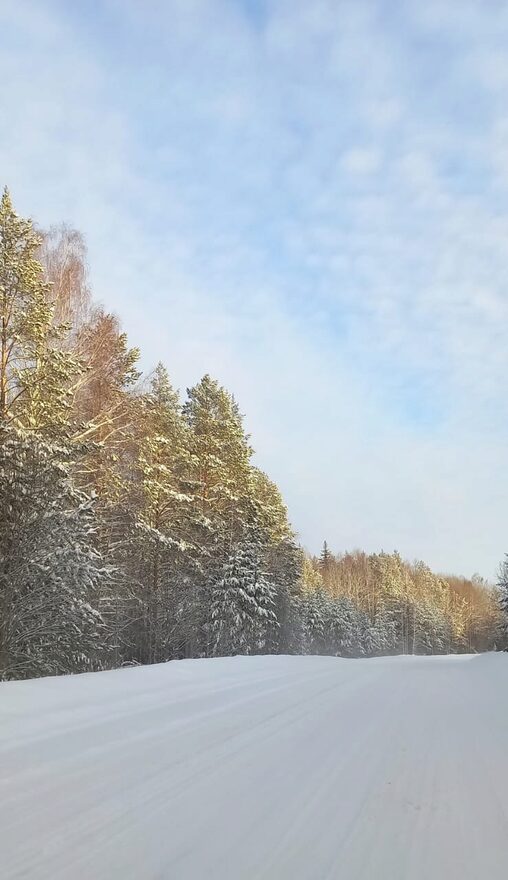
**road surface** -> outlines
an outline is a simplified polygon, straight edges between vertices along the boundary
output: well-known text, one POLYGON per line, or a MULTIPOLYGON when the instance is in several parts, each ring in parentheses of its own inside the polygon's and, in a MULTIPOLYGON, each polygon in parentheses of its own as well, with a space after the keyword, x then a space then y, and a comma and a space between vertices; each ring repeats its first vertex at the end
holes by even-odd
POLYGON ((473 657, 393 658, 358 660, 312 657, 265 657, 188 661, 135 669, 0 685, 0 874, 3 880, 303 880, 507 880, 508 874, 508 658, 507 654, 473 657))

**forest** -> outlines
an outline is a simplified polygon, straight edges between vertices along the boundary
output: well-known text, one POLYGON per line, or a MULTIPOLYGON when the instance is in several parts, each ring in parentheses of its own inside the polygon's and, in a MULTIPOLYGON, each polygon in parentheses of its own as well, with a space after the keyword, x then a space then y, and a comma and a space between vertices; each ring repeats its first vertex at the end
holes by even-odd
POLYGON ((320 556, 311 556, 299 545, 277 485, 253 463, 253 451, 236 398, 207 374, 181 398, 162 362, 144 377, 139 368, 140 351, 129 344, 118 317, 93 300, 88 280, 86 247, 82 234, 64 225, 44 231, 16 213, 7 189, 0 204, 0 679, 19 679, 199 657, 267 653, 326 654, 349 657, 404 653, 422 654, 483 651, 505 647, 508 604, 508 565, 505 561, 497 588, 483 581, 433 573, 422 561, 405 562, 398 553, 332 552, 325 541, 320 556))

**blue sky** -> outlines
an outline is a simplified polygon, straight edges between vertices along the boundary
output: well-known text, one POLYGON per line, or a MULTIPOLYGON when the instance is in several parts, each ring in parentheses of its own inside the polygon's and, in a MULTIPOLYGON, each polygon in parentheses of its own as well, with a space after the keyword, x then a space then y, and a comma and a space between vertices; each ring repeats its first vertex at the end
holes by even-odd
POLYGON ((55 0, 0 0, 0 178, 9 185, 17 208, 45 225, 65 220, 86 234, 95 296, 121 316, 133 344, 140 344, 146 369, 161 358, 182 390, 208 370, 235 393, 253 436, 258 462, 280 484, 303 544, 315 551, 324 537, 333 548, 398 549, 405 557, 422 557, 437 569, 492 576, 508 544, 506 526, 508 413, 506 332, 508 307, 508 6, 496 0, 431 0, 416 2, 349 0, 98 0, 74 4, 55 0))

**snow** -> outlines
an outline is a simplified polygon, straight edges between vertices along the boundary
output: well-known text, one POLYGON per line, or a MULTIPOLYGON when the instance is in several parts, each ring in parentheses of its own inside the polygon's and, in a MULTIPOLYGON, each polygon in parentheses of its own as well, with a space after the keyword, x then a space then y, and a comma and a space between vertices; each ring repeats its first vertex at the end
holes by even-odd
POLYGON ((497 655, 353 660, 319 657, 244 657, 174 662, 158 666, 0 684, 0 873, 2 877, 47 880, 264 880, 475 880, 508 878, 508 655, 497 655))

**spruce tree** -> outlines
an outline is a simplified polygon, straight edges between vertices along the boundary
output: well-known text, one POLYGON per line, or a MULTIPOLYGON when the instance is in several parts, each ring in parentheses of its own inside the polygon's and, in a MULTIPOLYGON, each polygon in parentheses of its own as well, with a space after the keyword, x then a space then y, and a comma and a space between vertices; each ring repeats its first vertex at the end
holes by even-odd
POLYGON ((308 593, 305 597, 305 633, 306 653, 313 654, 321 654, 326 653, 327 619, 327 606, 326 597, 323 589, 319 588, 312 593, 308 593))
POLYGON ((302 549, 296 544, 292 535, 276 543, 271 543, 266 546, 264 554, 264 566, 268 578, 275 588, 275 605, 274 610, 279 624, 277 628, 272 628, 268 636, 268 645, 270 652, 289 653, 299 653, 302 645, 303 634, 301 617, 302 571, 304 556, 302 549))
POLYGON ((326 539, 323 543, 323 545, 319 559, 319 567, 322 572, 327 572, 329 568, 332 558, 332 553, 331 555, 326 539))
POLYGON ((107 632, 100 612, 103 590, 109 576, 94 543, 97 526, 93 500, 75 488, 71 475, 73 451, 67 446, 9 429, 4 433, 0 447, 1 514, 0 519, 0 676, 7 678, 22 678, 95 669, 106 660, 107 632))
POLYGON ((337 656, 357 656, 360 652, 360 624, 357 609, 347 597, 343 596, 336 599, 330 599, 329 616, 330 647, 332 653, 337 656))
POLYGON ((258 653, 265 648, 267 636, 271 628, 276 627, 278 623, 274 610, 275 600, 275 588, 261 568, 259 542, 252 536, 236 547, 229 556, 212 590, 210 620, 211 652, 215 655, 244 654, 258 653))

